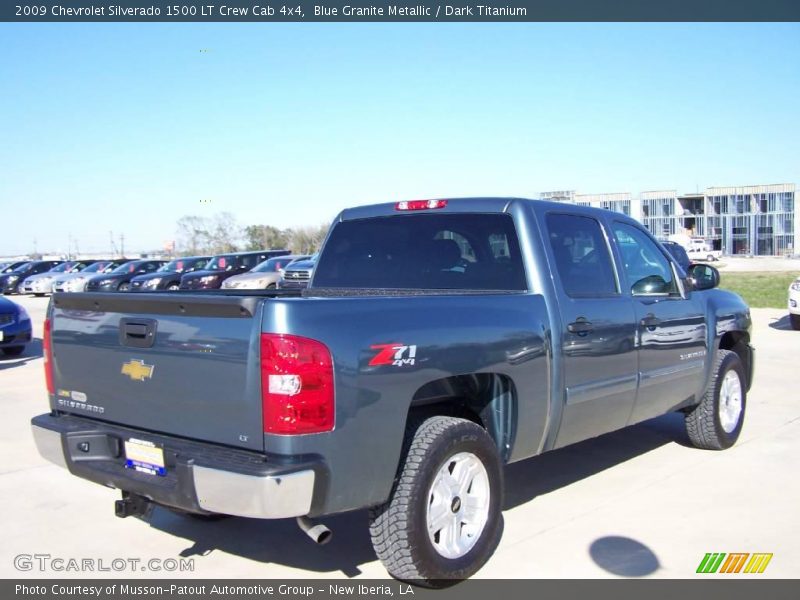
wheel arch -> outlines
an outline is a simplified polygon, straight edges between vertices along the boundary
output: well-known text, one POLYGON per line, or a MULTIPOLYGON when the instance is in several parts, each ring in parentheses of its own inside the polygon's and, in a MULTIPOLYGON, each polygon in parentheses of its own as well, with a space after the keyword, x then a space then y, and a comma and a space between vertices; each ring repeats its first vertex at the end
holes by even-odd
POLYGON ((407 425, 434 416, 451 416, 467 419, 483 427, 494 441, 501 459, 505 464, 508 460, 513 446, 518 412, 518 397, 513 381, 507 375, 496 373, 475 373, 446 377, 431 381, 420 387, 413 395, 407 418, 407 425))
POLYGON ((752 384, 753 364, 753 360, 752 351, 750 345, 750 335, 745 331, 727 331, 720 337, 717 350, 729 350, 735 352, 739 357, 742 363, 747 381, 744 384, 748 392, 752 384))

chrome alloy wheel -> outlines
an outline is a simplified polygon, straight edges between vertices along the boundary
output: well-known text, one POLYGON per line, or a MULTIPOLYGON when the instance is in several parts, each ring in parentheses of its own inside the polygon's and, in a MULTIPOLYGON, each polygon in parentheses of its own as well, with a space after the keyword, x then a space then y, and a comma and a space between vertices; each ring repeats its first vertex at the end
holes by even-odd
POLYGON ((460 452, 449 458, 438 471, 429 490, 429 499, 426 514, 426 522, 429 538, 435 550, 442 556, 449 559, 456 559, 464 556, 471 550, 480 537, 488 520, 491 495, 488 474, 481 460, 470 452, 460 452))
POLYGON ((739 421, 742 409, 742 391, 741 382, 737 372, 732 369, 726 372, 720 387, 719 398, 719 412, 720 424, 726 433, 730 433, 734 431, 739 421))

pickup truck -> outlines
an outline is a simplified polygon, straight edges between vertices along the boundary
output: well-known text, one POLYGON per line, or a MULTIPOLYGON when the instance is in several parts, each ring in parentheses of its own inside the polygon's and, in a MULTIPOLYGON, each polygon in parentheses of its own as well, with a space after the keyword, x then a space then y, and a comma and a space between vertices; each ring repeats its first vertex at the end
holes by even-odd
POLYGON ((39 453, 71 474, 121 491, 117 516, 146 516, 154 505, 199 516, 223 514, 265 519, 294 518, 313 539, 324 542, 331 535, 318 518, 355 509, 369 509, 369 529, 377 555, 393 577, 433 587, 471 576, 487 561, 498 544, 502 525, 504 465, 674 411, 683 412, 689 441, 698 448, 720 450, 734 445, 741 431, 754 363, 749 309, 737 294, 717 289, 720 274, 710 265, 695 265, 686 274, 640 223, 615 212, 526 199, 475 198, 408 201, 347 209, 337 217, 324 244, 310 286, 302 292, 220 290, 179 294, 54 294, 44 325, 45 375, 51 410, 31 420, 39 453))

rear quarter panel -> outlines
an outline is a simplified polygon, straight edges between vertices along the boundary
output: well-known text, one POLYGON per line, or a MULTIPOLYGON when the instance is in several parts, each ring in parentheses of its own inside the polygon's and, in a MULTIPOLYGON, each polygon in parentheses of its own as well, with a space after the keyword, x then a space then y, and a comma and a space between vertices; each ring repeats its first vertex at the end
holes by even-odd
POLYGON ((548 418, 549 384, 548 326, 541 318, 547 314, 542 296, 527 294, 355 298, 277 299, 265 305, 263 331, 304 336, 324 342, 333 355, 336 398, 336 421, 333 433, 293 436, 265 434, 265 451, 284 455, 321 454, 329 469, 330 479, 320 498, 315 498, 313 514, 333 513, 381 503, 388 497, 398 468, 407 416, 415 393, 427 383, 457 374, 494 373, 507 376, 514 385, 516 427, 508 453, 510 459, 533 455, 540 448, 548 418), (369 366, 379 350, 371 347, 383 344, 416 345, 415 364, 369 366))

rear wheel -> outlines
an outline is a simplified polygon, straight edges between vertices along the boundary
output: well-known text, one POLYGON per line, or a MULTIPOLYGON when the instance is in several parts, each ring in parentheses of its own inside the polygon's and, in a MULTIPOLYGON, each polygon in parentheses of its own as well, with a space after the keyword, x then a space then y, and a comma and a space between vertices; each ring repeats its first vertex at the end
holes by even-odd
POLYGON ((794 314, 790 314, 790 323, 793 329, 796 330, 800 330, 800 315, 794 314))
POLYGON ((744 371, 740 358, 735 352, 727 350, 718 350, 716 357, 714 374, 711 382, 702 399, 701 403, 684 416, 688 435, 692 444, 697 448, 719 450, 729 448, 737 441, 743 424, 746 402, 746 391, 744 371))
POLYGON ((432 587, 440 587, 471 576, 488 560, 498 544, 502 528, 502 466, 495 444, 483 428, 467 420, 439 416, 426 419, 416 430, 410 431, 403 463, 389 501, 370 511, 370 532, 376 553, 392 576, 432 587))
POLYGON ((7 356, 18 356, 22 354, 24 350, 24 346, 15 346, 13 347, 8 347, 2 349, 3 354, 7 356))
POLYGON ((169 291, 175 291, 179 290, 179 284, 175 283, 171 284, 167 287, 168 292, 169 291))
POLYGON ((129 291, 131 287, 129 283, 122 283, 118 286, 117 290, 121 292, 125 292, 129 291))

